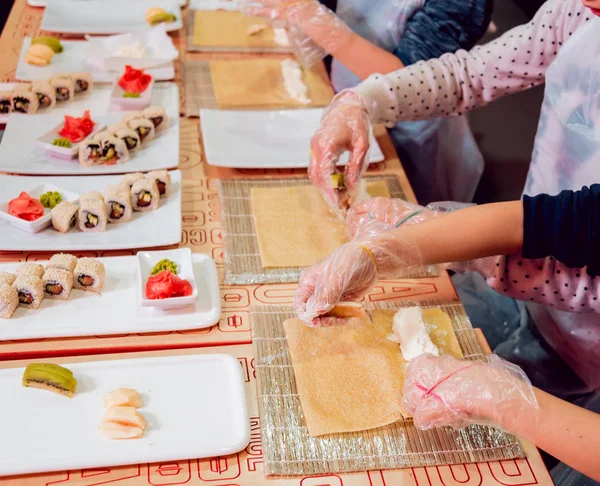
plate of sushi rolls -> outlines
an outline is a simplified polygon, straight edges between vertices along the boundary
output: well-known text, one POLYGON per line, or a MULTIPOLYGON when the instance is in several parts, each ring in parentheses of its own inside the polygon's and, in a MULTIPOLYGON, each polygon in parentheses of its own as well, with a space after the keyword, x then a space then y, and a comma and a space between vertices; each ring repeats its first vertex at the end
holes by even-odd
POLYGON ((0 207, 0 250, 38 250, 42 251, 71 250, 111 250, 161 246, 179 243, 181 239, 181 173, 177 171, 158 170, 145 173, 132 173, 124 176, 70 177, 42 177, 0 176, 0 194, 7 194, 12 204, 10 208, 0 207), (7 218, 27 219, 23 224, 44 217, 44 226, 36 231, 14 224, 7 218), (18 215, 1 215, 7 209, 18 215), (41 203, 52 204, 50 213, 41 203), (35 198, 40 193, 39 200, 35 198))

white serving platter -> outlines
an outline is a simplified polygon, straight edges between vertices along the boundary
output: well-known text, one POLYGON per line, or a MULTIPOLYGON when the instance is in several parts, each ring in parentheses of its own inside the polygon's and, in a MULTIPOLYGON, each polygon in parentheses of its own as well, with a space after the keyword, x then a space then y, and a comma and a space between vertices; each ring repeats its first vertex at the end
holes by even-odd
POLYGON ((24 368, 0 370, 0 426, 6 439, 0 442, 0 475, 28 474, 55 471, 84 469, 222 456, 238 452, 248 445, 250 429, 243 377, 238 360, 227 354, 197 354, 199 355, 159 357, 66 364, 78 381, 77 392, 72 399, 42 390, 22 387, 21 380, 24 368), (100 434, 98 427, 105 412, 103 398, 105 394, 119 387, 134 388, 140 393, 143 407, 139 409, 147 424, 143 437, 135 440, 110 440, 100 434))
MULTIPOLYGON (((64 49, 62 53, 56 54, 48 66, 34 66, 25 62, 24 57, 31 44, 31 37, 26 37, 23 42, 15 76, 15 79, 22 81, 32 81, 45 80, 58 73, 89 71, 96 83, 113 83, 123 72, 114 72, 101 69, 85 61, 85 53, 86 41, 75 41, 61 40, 64 49)), ((171 62, 162 66, 145 70, 157 81, 173 80, 175 74, 174 63, 171 62)), ((70 0, 85 3, 92 0, 70 0)))
MULTIPOLYGON (((131 153, 128 161, 122 164, 108 165, 104 164, 89 167, 81 165, 77 158, 65 158, 50 153, 36 142, 39 137, 54 129, 64 120, 63 116, 54 114, 42 115, 33 115, 11 114, 9 118, 4 136, 0 144, 0 171, 32 175, 84 175, 117 174, 175 168, 179 165, 179 148, 180 144, 179 123, 179 116, 169 116, 169 127, 153 139, 143 145, 141 150, 131 153)), ((99 125, 109 126, 121 120, 123 114, 114 114, 103 116, 97 116, 92 112, 92 119, 99 125)), ((75 116, 82 116, 81 112, 75 116)))
MULTIPOLYGON (((11 319, 1 320, 0 333, 0 341, 13 340, 74 337, 88 336, 192 330, 210 327, 218 323, 221 313, 221 308, 218 276, 215 263, 209 256, 202 254, 192 254, 194 276, 198 290, 198 297, 194 304, 179 308, 166 310, 141 307, 139 300, 139 280, 136 256, 100 258, 106 269, 105 281, 101 294, 73 289, 67 301, 44 299, 40 307, 36 310, 17 308, 11 319)), ((0 269, 12 272, 18 267, 19 263, 0 264, 0 269)))
MULTIPOLYGON (((27 4, 30 6, 35 7, 46 7, 48 1, 52 2, 54 0, 27 0, 27 4)), ((178 5, 180 6, 184 6, 187 2, 187 0, 176 0, 178 5)), ((153 0, 147 0, 149 7, 153 6, 154 2, 153 0)), ((122 1, 120 0, 111 0, 114 1, 122 1)), ((79 0, 82 1, 88 1, 86 0, 79 0)), ((105 0, 108 1, 110 0, 105 0)))
MULTIPOLYGON (((310 157, 310 140, 319 126, 323 109, 307 109, 272 111, 242 111, 201 109, 200 115, 204 146, 207 162, 214 166, 252 169, 269 168, 308 168, 310 157)), ((371 138, 370 162, 379 162, 385 159, 376 140, 371 138)), ((346 165, 349 159, 348 154, 343 154, 338 165, 346 165)))
POLYGON ((152 7, 159 7, 176 16, 177 21, 166 24, 166 31, 175 31, 182 28, 182 13, 177 1, 173 0, 154 0, 151 5, 145 0, 128 0, 125 7, 124 2, 117 3, 113 0, 84 0, 52 0, 45 8, 41 26, 42 30, 53 32, 79 34, 117 34, 145 30, 150 28, 145 19, 146 11, 152 7), (115 8, 110 8, 109 3, 115 4, 115 8))
MULTIPOLYGON (((37 115, 30 115, 34 117, 44 114, 49 114, 62 116, 66 115, 79 116, 86 110, 89 110, 93 116, 102 116, 112 113, 123 113, 119 106, 110 105, 110 95, 112 91, 112 86, 101 86, 95 85, 92 94, 81 96, 76 96, 74 102, 56 105, 52 110, 41 110, 37 115)), ((155 83, 152 90, 151 105, 156 105, 163 106, 170 117, 179 117, 179 87, 174 83, 155 83)), ((0 91, 8 91, 12 90, 16 83, 0 83, 0 91)), ((8 122, 10 115, 0 115, 0 124, 4 124, 8 122)))
MULTIPOLYGON (((131 221, 119 224, 109 224, 105 232, 87 233, 74 230, 64 234, 49 228, 34 235, 16 228, 4 221, 0 221, 0 250, 13 251, 56 251, 115 250, 119 249, 146 248, 175 244, 181 242, 181 171, 171 171, 172 191, 170 197, 161 199, 159 207, 154 211, 134 213, 131 221)), ((122 176, 56 177, 29 177, 0 175, 0 194, 7 199, 18 196, 21 191, 25 191, 45 183, 54 185, 79 194, 94 190, 104 193, 107 186, 120 183, 122 176)))

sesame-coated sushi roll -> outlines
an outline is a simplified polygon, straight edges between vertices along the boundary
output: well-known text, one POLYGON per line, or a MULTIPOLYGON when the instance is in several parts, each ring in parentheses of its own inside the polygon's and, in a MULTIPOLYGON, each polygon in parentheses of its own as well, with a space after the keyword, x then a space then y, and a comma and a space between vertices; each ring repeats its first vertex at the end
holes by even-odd
POLYGON ((14 113, 29 114, 34 114, 38 111, 39 104, 37 95, 30 90, 31 86, 27 84, 13 88, 12 101, 12 110, 14 113))
POLYGON ((76 226, 79 206, 77 204, 66 201, 63 201, 54 207, 52 211, 52 224, 54 229, 62 233, 66 233, 72 228, 76 226))
POLYGON ((39 109, 45 109, 54 107, 56 103, 56 93, 48 81, 37 81, 32 83, 31 87, 31 91, 38 97, 39 109))
POLYGON ((123 163, 129 160, 129 153, 125 144, 122 140, 109 134, 101 139, 102 149, 102 155, 100 160, 107 165, 111 165, 123 163))
POLYGON ((12 92, 8 91, 3 91, 1 92, 0 93, 0 114, 8 114, 12 112, 12 92))
POLYGON ((91 199, 96 199, 101 201, 104 202, 104 198, 102 194, 98 191, 93 190, 87 192, 80 196, 80 201, 83 201, 91 199))
POLYGON ((46 271, 51 268, 55 268, 68 271, 69 273, 73 273, 77 262, 77 258, 73 255, 60 253, 52 256, 46 266, 46 271))
POLYGON ((104 283, 105 275, 105 269, 103 264, 98 260, 94 258, 80 258, 75 269, 74 278, 74 288, 87 291, 100 292, 104 283))
POLYGON ((107 205, 108 219, 109 223, 119 223, 126 222, 131 220, 132 212, 131 193, 129 188, 125 185, 119 184, 120 185, 110 186, 107 189, 107 205))
POLYGON ((145 178, 137 181, 132 185, 131 192, 131 196, 132 206, 134 211, 150 211, 154 210, 158 207, 160 196, 156 180, 145 178))
POLYGON ((171 191, 171 180, 169 172, 167 170, 149 171, 145 176, 146 179, 152 179, 156 181, 159 192, 161 198, 169 196, 171 191))
POLYGON ((15 273, 16 277, 23 276, 34 276, 40 278, 44 275, 44 266, 39 264, 26 262, 21 264, 20 264, 15 273))
POLYGON ((12 285, 16 279, 16 275, 12 273, 0 270, 0 284, 12 285))
POLYGON ((99 165, 103 163, 102 159, 102 146, 100 142, 94 137, 83 142, 79 145, 78 154, 78 159, 80 164, 86 167, 90 167, 95 165, 99 165))
POLYGON ((135 173, 129 173, 124 175, 121 184, 125 185, 130 189, 135 182, 144 179, 144 174, 142 173, 139 172, 135 173))
POLYGON ((68 102, 73 100, 75 89, 73 80, 68 75, 64 74, 58 74, 51 77, 49 82, 50 82, 51 87, 55 90, 56 100, 59 103, 68 102))
POLYGON ((33 275, 19 275, 13 285, 17 290, 19 302, 19 306, 31 309, 36 309, 40 306, 44 296, 42 279, 33 275))
POLYGON ((164 131, 168 128, 168 117, 163 107, 157 106, 153 106, 146 108, 143 112, 143 116, 152 122, 155 128, 156 133, 160 133, 164 131))
POLYGON ((105 232, 108 218, 106 206, 104 200, 94 199, 81 200, 78 215, 79 229, 84 232, 105 232))
POLYGON ((93 89, 93 79, 91 73, 87 72, 71 72, 71 78, 74 83, 74 91, 75 95, 80 94, 84 94, 91 93, 93 89))
POLYGON ((141 140, 142 144, 146 143, 153 139, 155 135, 155 129, 153 124, 150 120, 143 118, 137 118, 128 122, 128 126, 136 132, 141 140))
POLYGON ((45 296, 47 298, 59 300, 67 300, 73 287, 73 274, 67 270, 56 268, 48 268, 45 273, 42 279, 45 296))
POLYGON ((10 319, 19 304, 18 292, 16 288, 8 284, 0 283, 0 319, 10 319))
POLYGON ((123 128, 128 128, 126 123, 119 121, 107 127, 106 131, 112 135, 115 136, 117 131, 123 128))
POLYGON ((127 127, 118 129, 115 133, 114 136, 124 142, 129 152, 133 152, 138 151, 141 147, 141 141, 137 132, 127 127))
POLYGON ((144 118, 143 114, 140 110, 135 112, 131 112, 126 114, 122 117, 122 122, 128 125, 131 120, 137 119, 144 118))

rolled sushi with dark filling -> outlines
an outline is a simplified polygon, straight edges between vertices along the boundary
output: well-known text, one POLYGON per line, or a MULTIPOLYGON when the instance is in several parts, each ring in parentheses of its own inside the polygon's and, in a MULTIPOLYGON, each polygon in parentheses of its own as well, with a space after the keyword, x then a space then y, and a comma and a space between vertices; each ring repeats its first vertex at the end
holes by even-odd
POLYGON ((108 186, 106 193, 106 202, 108 214, 108 219, 109 223, 123 223, 131 220, 132 212, 131 193, 129 188, 126 185, 120 184, 113 186, 108 186))
POLYGON ((74 94, 83 94, 90 93, 93 88, 93 79, 91 73, 87 72, 73 72, 70 76, 73 81, 74 85, 74 94))
POLYGON ((102 158, 103 150, 101 142, 95 139, 89 139, 79 144, 78 159, 80 164, 84 166, 89 167, 102 164, 103 162, 102 158))
POLYGON ((73 100, 75 89, 73 80, 67 75, 63 74, 61 75, 55 75, 50 78, 50 83, 51 87, 55 90, 56 100, 59 103, 68 102, 73 100))
POLYGON ((106 135, 102 137, 100 141, 102 148, 102 154, 100 158, 101 163, 111 165, 123 163, 129 160, 129 155, 126 144, 120 139, 111 135, 106 131, 106 135))
POLYGON ((33 275, 22 275, 17 277, 13 285, 13 287, 17 290, 19 302, 19 306, 30 309, 38 309, 44 298, 43 283, 41 278, 33 275))
POLYGON ((122 179, 121 184, 125 185, 130 191, 132 186, 136 181, 144 179, 144 174, 140 172, 136 172, 138 173, 129 173, 124 175, 122 179))
POLYGON ((78 214, 79 229, 84 232, 104 232, 106 228, 108 216, 106 206, 103 200, 96 199, 80 200, 80 206, 78 214))
POLYGON ((127 122, 129 127, 137 133, 142 144, 146 143, 154 138, 155 134, 155 130, 154 125, 150 120, 143 118, 136 118, 127 122))
POLYGON ((152 122, 155 128, 156 134, 165 131, 168 127, 168 117, 163 107, 157 106, 153 106, 147 108, 142 112, 144 117, 152 122))
POLYGON ((127 127, 116 129, 114 136, 124 142, 129 152, 133 152, 138 151, 141 147, 141 142, 138 133, 134 130, 127 127))
POLYGON ((66 233, 72 228, 76 226, 79 206, 75 204, 67 201, 63 201, 55 206, 52 211, 52 224, 54 229, 62 233, 66 233))
POLYGON ((86 291, 100 292, 103 286, 105 278, 105 267, 98 259, 85 257, 79 259, 74 273, 74 288, 86 291))
POLYGON ((42 279, 43 283, 44 294, 46 298, 58 300, 67 300, 73 287, 73 274, 67 270, 56 268, 47 268, 42 279))
POLYGON ((146 179, 152 179, 156 181, 159 192, 160 197, 169 197, 171 190, 171 180, 169 172, 167 170, 149 171, 145 176, 146 179))
POLYGON ((29 84, 24 86, 19 86, 13 90, 12 99, 12 110, 14 113, 29 114, 34 114, 38 111, 39 104, 37 95, 31 91, 29 84))
POLYGON ((52 87, 48 81, 38 81, 32 83, 31 87, 31 91, 38 97, 39 109, 45 109, 54 107, 56 103, 56 95, 55 91, 52 87))
POLYGON ((5 92, 0 92, 0 114, 8 114, 12 112, 12 92, 8 91, 3 91, 5 92))
POLYGON ((159 203, 160 195, 156 180, 152 179, 144 178, 133 183, 131 190, 131 195, 132 207, 134 211, 151 211, 156 209, 159 203))

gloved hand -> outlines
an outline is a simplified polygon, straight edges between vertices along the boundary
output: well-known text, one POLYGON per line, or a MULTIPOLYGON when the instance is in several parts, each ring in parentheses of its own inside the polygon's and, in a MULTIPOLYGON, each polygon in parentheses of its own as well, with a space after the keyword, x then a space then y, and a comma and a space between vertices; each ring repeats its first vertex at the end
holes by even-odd
POLYGON ((358 183, 368 164, 367 157, 372 129, 367 112, 359 95, 352 91, 343 91, 336 96, 322 117, 320 126, 311 140, 311 157, 308 174, 311 179, 319 188, 328 202, 334 207, 340 209, 344 214, 347 209, 349 199, 357 191, 358 183), (345 169, 345 188, 340 190, 333 189, 331 176, 337 173, 336 164, 340 156, 347 151, 351 153, 349 162, 345 169))
POLYGON ((520 368, 494 355, 488 357, 488 362, 459 360, 448 355, 437 357, 425 354, 410 361, 406 369, 403 400, 403 408, 413 416, 415 426, 421 429, 448 426, 458 429, 473 424, 499 426, 507 430, 515 430, 515 424, 526 421, 534 426, 538 421, 539 408, 532 386, 525 374, 520 368))

